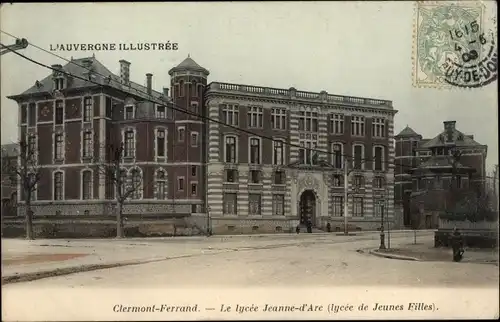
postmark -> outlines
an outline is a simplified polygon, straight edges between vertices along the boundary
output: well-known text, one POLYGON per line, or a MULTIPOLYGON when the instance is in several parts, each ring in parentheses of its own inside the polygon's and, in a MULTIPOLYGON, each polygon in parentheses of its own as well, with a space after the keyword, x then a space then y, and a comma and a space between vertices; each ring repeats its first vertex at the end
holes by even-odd
POLYGON ((476 88, 486 86, 497 79, 497 54, 496 35, 493 30, 487 30, 485 23, 485 7, 479 2, 462 2, 456 3, 442 2, 434 3, 418 2, 416 6, 416 20, 414 28, 413 73, 413 84, 417 87, 452 88, 476 88))

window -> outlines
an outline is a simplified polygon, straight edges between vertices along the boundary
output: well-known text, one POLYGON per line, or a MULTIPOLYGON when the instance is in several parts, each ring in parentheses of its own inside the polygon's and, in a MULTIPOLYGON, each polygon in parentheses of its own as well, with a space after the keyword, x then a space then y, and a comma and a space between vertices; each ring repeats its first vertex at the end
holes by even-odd
POLYGON ((131 173, 131 188, 132 192, 131 195, 132 199, 140 199, 142 194, 141 195, 142 190, 141 183, 142 179, 141 176, 141 172, 137 169, 133 169, 131 173))
POLYGON ((63 192, 64 184, 63 180, 64 180, 62 172, 56 172, 54 175, 54 200, 63 200, 63 192))
POLYGON ((384 163, 383 165, 384 157, 384 148, 380 146, 376 146, 374 149, 374 170, 377 171, 383 171, 384 169, 384 163))
POLYGON ((316 132, 318 132, 318 112, 302 111, 300 112, 299 113, 299 131, 316 132))
POLYGON ((284 142, 282 141, 273 141, 273 164, 276 165, 283 165, 284 163, 284 142))
POLYGON ((251 128, 262 128, 263 126, 263 108, 261 107, 249 107, 249 109, 247 115, 248 119, 247 120, 247 126, 251 128))
POLYGON ((197 83, 194 79, 192 82, 192 90, 193 94, 191 95, 195 96, 198 96, 198 88, 197 83))
POLYGON ((128 182, 127 177, 127 173, 125 169, 121 169, 120 171, 119 178, 119 183, 117 183, 121 192, 121 196, 123 197, 127 191, 127 186, 128 182))
POLYGON ((314 151, 317 147, 317 143, 316 141, 308 140, 301 140, 300 143, 301 148, 299 148, 299 159, 301 164, 312 165, 318 164, 317 163, 317 155, 316 151, 314 151))
POLYGON ((334 187, 343 187, 344 182, 343 177, 342 175, 333 175, 332 182, 334 187))
POLYGON ((332 165, 337 169, 342 169, 343 167, 343 155, 342 157, 343 151, 343 144, 339 143, 333 143, 332 146, 332 165))
POLYGON ((112 110, 113 112, 112 103, 112 99, 110 97, 106 97, 106 102, 105 100, 106 108, 106 112, 105 116, 108 118, 112 118, 112 110))
POLYGON ((159 170, 156 175, 156 199, 161 200, 165 200, 167 197, 167 180, 166 176, 165 171, 161 170, 159 170))
POLYGON ((334 134, 343 134, 344 132, 344 115, 340 114, 331 114, 330 117, 330 132, 334 134))
POLYGON ((165 119, 166 117, 166 111, 165 106, 158 106, 156 112, 156 117, 161 119, 165 119))
POLYGON ((260 215, 261 213, 261 195, 259 194, 249 194, 249 215, 260 215))
POLYGON ((377 189, 382 189, 384 185, 384 179, 381 177, 375 177, 373 183, 373 187, 377 189))
MULTIPOLYGON (((34 126, 36 125, 37 117, 36 108, 36 104, 34 103, 30 103, 28 106, 28 125, 30 126, 34 126)), ((63 123, 62 122, 58 123, 59 124, 63 123)), ((62 115, 61 116, 62 118, 62 115)))
POLYGON ((178 191, 184 191, 184 177, 180 177, 179 179, 178 177, 178 191))
POLYGON ((27 123, 27 117, 28 119, 27 115, 28 115, 27 107, 26 105, 22 105, 21 108, 21 124, 23 124, 27 123))
POLYGON ((384 200, 378 199, 379 200, 375 200, 374 210, 376 218, 377 217, 381 217, 384 213, 384 200))
POLYGON ((196 177, 197 175, 197 167, 195 166, 191 166, 191 175, 192 177, 196 177))
POLYGON ((236 163, 236 138, 232 136, 229 136, 225 138, 225 162, 228 163, 236 163))
POLYGON ((222 119, 223 123, 234 126, 238 126, 239 122, 239 109, 237 105, 224 105, 223 110, 222 119))
POLYGON ((127 157, 134 157, 135 155, 135 135, 134 130, 130 129, 126 130, 124 134, 125 138, 124 151, 124 156, 127 157))
POLYGON ((285 172, 281 171, 276 171, 274 174, 274 184, 285 184, 285 172))
POLYGON ((192 132, 191 135, 191 146, 193 147, 197 147, 198 145, 198 133, 196 132, 192 132))
POLYGON ((359 189, 363 187, 364 183, 363 180, 363 176, 357 175, 356 174, 353 178, 353 185, 355 189, 359 189))
POLYGON ((56 103, 55 122, 57 124, 63 124, 64 116, 64 106, 62 101, 57 101, 56 103))
POLYGON ((55 90, 62 90, 64 87, 64 79, 60 77, 59 78, 55 78, 54 80, 55 90))
POLYGON ((354 169, 362 169, 363 165, 364 150, 364 146, 359 144, 357 144, 353 146, 354 152, 354 169))
POLYGON ((191 194, 192 196, 196 196, 197 194, 197 185, 196 183, 192 183, 191 186, 191 194))
POLYGON ((456 176, 456 187, 458 188, 462 188, 462 177, 460 176, 456 176))
POLYGON ((344 216, 344 198, 341 196, 333 196, 333 216, 337 217, 341 217, 344 216))
POLYGON ((284 195, 278 194, 274 194, 273 197, 273 215, 282 216, 284 215, 284 195))
POLYGON ((226 182, 236 182, 237 178, 237 170, 232 169, 229 169, 225 170, 225 176, 226 182))
POLYGON ((260 174, 261 174, 259 170, 252 170, 251 169, 250 174, 251 183, 260 183, 260 174))
POLYGON ((92 132, 88 131, 87 131, 83 133, 83 158, 90 158, 92 155, 92 132))
POLYGON ((64 159, 64 154, 63 139, 63 134, 61 133, 57 133, 54 137, 55 143, 54 141, 55 149, 55 158, 56 160, 60 160, 64 159))
POLYGON ((256 138, 250 138, 250 163, 253 164, 260 164, 261 159, 260 158, 260 139, 256 138))
POLYGON ((272 110, 271 121, 272 127, 273 129, 282 130, 286 130, 286 115, 287 113, 286 109, 277 108, 273 108, 272 110))
POLYGON ((373 118, 372 121, 372 137, 377 137, 382 138, 380 137, 385 137, 385 119, 381 118, 373 118))
POLYGON ((27 157, 35 157, 38 151, 37 150, 36 143, 37 145, 36 139, 36 135, 32 134, 29 134, 27 140, 27 149, 26 154, 27 152, 27 157))
POLYGON ((82 198, 83 200, 87 200, 92 199, 92 172, 88 170, 82 172, 82 198))
POLYGON ((84 100, 84 122, 89 122, 92 120, 93 114, 93 102, 92 97, 85 97, 84 100))
POLYGON ((179 83, 179 96, 182 97, 185 95, 185 85, 184 81, 181 80, 179 83))
POLYGON ((126 106, 125 107, 125 113, 124 118, 125 120, 129 120, 134 119, 135 115, 134 116, 135 109, 133 105, 128 105, 126 106))
POLYGON ((363 210, 363 198, 361 197, 354 197, 353 200, 353 216, 357 216, 359 217, 364 215, 363 210))
POLYGON ((198 119, 198 116, 197 115, 199 114, 198 107, 198 103, 196 102, 192 102, 190 105, 190 111, 194 114, 196 115, 191 115, 193 119, 198 119))
POLYGON ((224 193, 223 198, 223 210, 224 214, 235 215, 237 214, 237 194, 235 193, 224 193))
POLYGON ((180 142, 184 142, 185 138, 185 128, 183 127, 179 127, 177 131, 178 133, 178 141, 180 142))
POLYGON ((156 152, 158 157, 165 157, 166 148, 165 131, 164 129, 159 129, 157 130, 156 139, 156 152))
POLYGON ((365 134, 365 120, 363 116, 352 116, 351 121, 351 135, 356 136, 364 136, 365 134))

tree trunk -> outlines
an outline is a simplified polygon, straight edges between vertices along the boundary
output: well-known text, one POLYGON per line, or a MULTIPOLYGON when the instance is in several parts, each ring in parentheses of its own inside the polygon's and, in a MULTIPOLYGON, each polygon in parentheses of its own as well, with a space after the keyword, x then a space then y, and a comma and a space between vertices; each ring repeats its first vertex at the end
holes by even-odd
POLYGON ((116 220, 117 226, 117 238, 122 238, 124 237, 123 222, 123 218, 122 214, 123 210, 123 203, 118 201, 117 206, 118 206, 118 210, 116 216, 117 216, 116 220))
POLYGON ((25 215, 26 223, 26 239, 29 240, 33 240, 33 219, 31 205, 31 196, 32 195, 28 194, 26 202, 26 211, 25 215))

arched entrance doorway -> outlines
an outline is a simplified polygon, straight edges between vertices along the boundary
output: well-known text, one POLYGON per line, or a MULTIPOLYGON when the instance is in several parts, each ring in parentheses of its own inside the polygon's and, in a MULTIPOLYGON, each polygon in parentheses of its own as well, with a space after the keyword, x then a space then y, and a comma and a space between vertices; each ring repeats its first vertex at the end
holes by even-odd
POLYGON ((302 194, 300 198, 299 209, 300 223, 306 225, 309 219, 314 227, 315 224, 316 204, 316 198, 315 193, 311 190, 305 190, 302 194))

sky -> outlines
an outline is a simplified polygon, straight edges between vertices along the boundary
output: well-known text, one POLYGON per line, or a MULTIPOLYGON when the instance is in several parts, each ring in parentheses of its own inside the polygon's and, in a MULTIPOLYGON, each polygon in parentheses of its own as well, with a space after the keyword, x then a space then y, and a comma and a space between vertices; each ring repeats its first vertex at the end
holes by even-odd
MULTIPOLYGON (((498 98, 496 82, 477 89, 453 89, 415 88, 412 83, 412 53, 415 4, 409 1, 393 2, 305 2, 223 2, 117 3, 2 4, 0 8, 0 29, 48 50, 58 44, 91 43, 178 43, 178 51, 56 51, 52 52, 67 59, 94 56, 115 74, 119 74, 119 59, 131 61, 130 71, 132 80, 143 85, 146 81, 146 73, 153 73, 153 88, 159 91, 170 82, 168 71, 189 55, 198 63, 210 71, 209 82, 214 81, 284 88, 294 87, 300 90, 319 92, 325 90, 330 94, 358 96, 392 100, 397 113, 395 117, 395 135, 407 125, 425 137, 431 138, 443 131, 443 121, 456 120, 457 129, 467 134, 472 134, 479 143, 488 145, 487 171, 491 170, 498 161, 498 98)), ((17 141, 17 104, 5 97, 20 93, 51 73, 46 68, 38 66, 10 52, 1 57, 1 143, 9 143, 17 141)), ((64 60, 30 46, 20 52, 27 56, 48 65, 65 64, 64 60)), ((12 44, 14 39, 1 32, 0 39, 2 44, 12 44)), ((496 11, 494 2, 482 2, 487 8, 496 11)))

